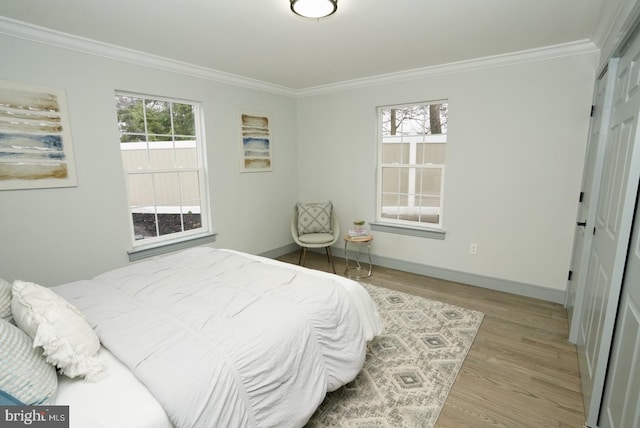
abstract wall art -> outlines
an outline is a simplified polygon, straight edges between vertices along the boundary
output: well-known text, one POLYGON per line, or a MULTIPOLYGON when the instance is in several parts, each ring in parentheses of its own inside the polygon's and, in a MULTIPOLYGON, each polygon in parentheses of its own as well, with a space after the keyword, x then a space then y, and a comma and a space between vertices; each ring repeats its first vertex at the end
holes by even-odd
POLYGON ((241 165, 242 172, 263 172, 272 170, 272 148, 270 130, 270 121, 267 115, 256 114, 240 113, 241 125, 242 146, 241 165))
POLYGON ((63 90, 39 87, 14 82, 0 81, 0 190, 26 189, 77 186, 77 181, 67 107, 66 96, 63 90))

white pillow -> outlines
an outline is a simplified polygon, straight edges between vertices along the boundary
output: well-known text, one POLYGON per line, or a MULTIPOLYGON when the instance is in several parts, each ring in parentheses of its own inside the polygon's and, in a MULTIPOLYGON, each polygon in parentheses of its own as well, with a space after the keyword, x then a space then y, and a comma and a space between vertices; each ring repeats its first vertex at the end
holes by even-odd
POLYGON ((330 201, 320 203, 297 203, 298 217, 298 235, 300 236, 305 234, 318 233, 332 233, 331 226, 331 218, 332 202, 330 201))
POLYGON ((12 291, 12 287, 10 283, 4 279, 0 278, 0 318, 10 323, 13 323, 12 313, 11 309, 12 291))
POLYGON ((33 283, 16 280, 13 284, 12 313, 17 326, 34 339, 34 346, 42 346, 47 361, 57 367, 60 373, 72 378, 81 377, 91 381, 99 380, 105 368, 96 358, 100 343, 97 335, 77 308, 62 297, 49 289, 33 283))

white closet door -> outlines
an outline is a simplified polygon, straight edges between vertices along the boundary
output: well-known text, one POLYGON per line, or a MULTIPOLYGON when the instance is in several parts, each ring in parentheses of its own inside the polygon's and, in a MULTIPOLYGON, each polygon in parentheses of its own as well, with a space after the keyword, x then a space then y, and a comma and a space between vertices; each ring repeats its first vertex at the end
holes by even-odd
POLYGON ((640 105, 640 38, 636 37, 620 61, 616 74, 612 111, 607 133, 603 171, 595 223, 592 229, 593 240, 590 252, 577 345, 588 426, 596 427, 601 406, 620 294, 640 174, 640 151, 637 128, 640 105))
POLYGON ((582 305, 584 294, 589 256, 593 237, 592 230, 595 221, 597 204, 599 199, 600 187, 606 143, 607 129, 610 119, 618 59, 611 59, 606 71, 596 82, 594 107, 584 168, 584 174, 582 184, 582 197, 577 218, 572 256, 571 269, 572 275, 568 281, 565 304, 567 308, 570 325, 570 333, 569 340, 573 343, 577 343, 578 327, 582 314, 582 305))
POLYGON ((640 208, 636 205, 632 242, 627 259, 620 303, 618 319, 616 325, 611 363, 605 386, 605 396, 599 422, 599 428, 617 428, 640 427, 640 208))

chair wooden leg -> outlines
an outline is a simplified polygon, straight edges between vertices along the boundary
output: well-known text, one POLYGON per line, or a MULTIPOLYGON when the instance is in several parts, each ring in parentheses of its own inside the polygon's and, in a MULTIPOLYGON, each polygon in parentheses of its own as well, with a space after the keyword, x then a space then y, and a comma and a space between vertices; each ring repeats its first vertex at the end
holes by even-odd
POLYGON ((330 246, 326 247, 326 250, 329 261, 331 264, 333 269, 333 273, 336 274, 336 271, 333 257, 331 251, 330 246))
POLYGON ((306 247, 302 247, 301 252, 300 258, 299 261, 299 265, 304 266, 305 261, 306 257, 306 253, 307 249, 306 247))

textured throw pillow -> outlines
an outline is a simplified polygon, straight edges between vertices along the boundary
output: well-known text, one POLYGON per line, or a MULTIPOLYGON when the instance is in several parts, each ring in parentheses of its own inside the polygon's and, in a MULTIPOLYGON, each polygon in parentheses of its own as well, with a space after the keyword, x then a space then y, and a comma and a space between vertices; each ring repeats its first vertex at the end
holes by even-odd
POLYGON ((56 395, 58 384, 58 379, 55 368, 46 362, 40 348, 34 348, 32 339, 16 326, 0 319, 0 405, 39 405, 49 403, 56 395))
POLYGON ((4 279, 0 278, 0 318, 8 322, 13 323, 11 307, 12 291, 12 287, 10 283, 4 279))
POLYGON ((331 215, 332 205, 331 201, 320 203, 297 203, 298 215, 298 235, 302 235, 312 233, 332 233, 331 226, 331 215))
POLYGON ((16 280, 13 284, 12 313, 17 326, 34 339, 34 345, 42 347, 47 361, 57 367, 60 373, 72 378, 81 377, 91 381, 99 380, 105 368, 96 358, 100 343, 97 335, 76 307, 50 289, 33 283, 16 280))

